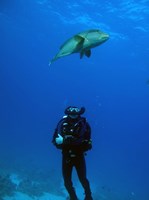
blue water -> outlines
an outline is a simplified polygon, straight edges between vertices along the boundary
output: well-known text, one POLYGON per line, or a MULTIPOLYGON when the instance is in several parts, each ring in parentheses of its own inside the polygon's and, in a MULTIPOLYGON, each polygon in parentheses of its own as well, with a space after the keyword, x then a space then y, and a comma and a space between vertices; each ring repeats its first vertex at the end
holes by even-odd
POLYGON ((145 0, 136 1, 132 0, 99 1, 95 0, 74 1, 60 0, 53 1, 43 0, 0 0, 0 7, 0 168, 11 173, 28 173, 25 171, 36 170, 47 171, 54 170, 53 180, 61 177, 61 153, 51 143, 52 136, 57 123, 63 115, 65 107, 71 105, 86 107, 86 116, 92 128, 93 149, 88 154, 86 158, 87 162, 88 177, 94 190, 94 196, 98 196, 102 199, 106 198, 110 200, 149 200, 149 158, 148 154, 149 150, 149 86, 147 82, 149 78, 149 1, 145 0), (97 28, 109 34, 110 38, 107 42, 92 50, 91 58, 84 57, 81 61, 77 53, 60 59, 53 63, 49 69, 48 63, 55 55, 65 40, 77 33, 82 31, 97 28))

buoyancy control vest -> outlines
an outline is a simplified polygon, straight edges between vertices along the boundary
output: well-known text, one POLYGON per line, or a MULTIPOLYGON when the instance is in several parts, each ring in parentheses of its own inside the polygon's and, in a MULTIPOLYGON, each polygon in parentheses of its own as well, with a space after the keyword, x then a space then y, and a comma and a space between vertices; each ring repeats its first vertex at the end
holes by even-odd
POLYGON ((77 147, 82 146, 82 150, 86 151, 92 148, 91 139, 91 130, 89 125, 84 117, 80 117, 76 120, 71 120, 68 116, 64 118, 58 123, 56 130, 56 133, 60 134, 64 139, 64 141, 63 145, 57 146, 59 145, 55 145, 60 149, 69 147, 69 146, 79 148, 77 147))

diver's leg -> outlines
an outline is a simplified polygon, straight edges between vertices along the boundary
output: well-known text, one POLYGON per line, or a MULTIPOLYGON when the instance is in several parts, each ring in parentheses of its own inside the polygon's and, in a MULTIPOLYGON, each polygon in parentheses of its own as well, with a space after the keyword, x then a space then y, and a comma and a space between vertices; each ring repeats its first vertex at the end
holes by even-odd
POLYGON ((80 155, 82 156, 77 157, 75 164, 75 165, 79 179, 84 189, 85 193, 85 200, 93 200, 92 196, 91 195, 91 191, 89 182, 87 178, 86 177, 86 164, 85 160, 84 155, 80 155))
POLYGON ((69 159, 64 155, 63 154, 62 165, 62 171, 64 180, 64 184, 70 196, 70 200, 78 200, 77 196, 76 195, 75 190, 73 186, 72 179, 72 173, 73 165, 70 159, 69 159))

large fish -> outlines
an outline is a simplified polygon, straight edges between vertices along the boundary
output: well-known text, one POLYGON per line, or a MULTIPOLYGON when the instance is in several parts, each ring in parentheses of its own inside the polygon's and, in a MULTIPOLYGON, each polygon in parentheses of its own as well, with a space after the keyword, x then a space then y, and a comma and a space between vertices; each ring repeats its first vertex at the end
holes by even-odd
POLYGON ((50 64, 60 58, 74 53, 80 53, 80 58, 81 58, 85 55, 88 57, 92 56, 91 55, 91 48, 93 48, 100 45, 109 39, 109 35, 99 30, 95 30, 97 29, 93 30, 88 30, 84 32, 79 33, 75 35, 66 41, 60 48, 60 50, 56 55, 50 62, 49 64, 50 64))

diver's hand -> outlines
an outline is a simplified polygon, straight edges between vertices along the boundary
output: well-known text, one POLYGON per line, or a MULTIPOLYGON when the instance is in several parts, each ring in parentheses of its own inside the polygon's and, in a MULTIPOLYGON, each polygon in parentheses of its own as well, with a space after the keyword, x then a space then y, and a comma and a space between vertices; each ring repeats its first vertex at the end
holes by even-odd
POLYGON ((58 137, 54 140, 57 142, 55 143, 59 145, 63 143, 63 137, 59 134, 58 133, 58 137))

